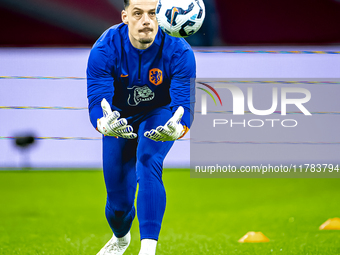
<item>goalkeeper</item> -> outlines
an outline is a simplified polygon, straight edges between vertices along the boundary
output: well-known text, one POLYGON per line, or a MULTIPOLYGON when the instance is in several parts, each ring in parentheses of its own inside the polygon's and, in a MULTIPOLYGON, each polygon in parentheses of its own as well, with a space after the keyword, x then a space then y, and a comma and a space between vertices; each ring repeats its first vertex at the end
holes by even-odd
POLYGON ((107 193, 107 200, 105 210, 107 220, 113 232, 113 237, 97 254, 104 255, 123 254, 130 242, 130 231, 131 225, 137 210, 139 224, 141 243, 140 255, 155 254, 166 203, 166 196, 162 178, 163 161, 175 141, 184 136, 189 129, 193 120, 194 90, 194 79, 196 75, 196 67, 194 55, 192 49, 184 39, 171 37, 160 30, 155 16, 157 0, 124 0, 125 8, 122 12, 122 23, 114 26, 105 31, 93 46, 89 57, 87 71, 87 89, 90 119, 92 124, 103 135, 103 170, 107 193), (134 203, 137 182, 139 186, 136 211, 134 203))

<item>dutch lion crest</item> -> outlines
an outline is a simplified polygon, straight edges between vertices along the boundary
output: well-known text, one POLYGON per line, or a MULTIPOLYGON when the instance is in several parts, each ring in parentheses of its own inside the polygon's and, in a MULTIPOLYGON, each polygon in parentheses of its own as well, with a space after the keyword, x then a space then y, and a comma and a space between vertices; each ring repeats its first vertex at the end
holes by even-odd
POLYGON ((163 75, 161 70, 157 68, 154 68, 149 71, 149 81, 155 85, 160 85, 163 81, 163 75))

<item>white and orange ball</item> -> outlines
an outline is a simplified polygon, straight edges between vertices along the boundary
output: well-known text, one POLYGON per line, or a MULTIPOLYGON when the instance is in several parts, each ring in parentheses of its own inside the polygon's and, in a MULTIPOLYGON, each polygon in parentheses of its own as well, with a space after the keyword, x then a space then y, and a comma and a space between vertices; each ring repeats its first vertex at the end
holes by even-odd
POLYGON ((156 15, 158 23, 161 29, 165 32, 171 36, 178 37, 187 37, 195 33, 199 30, 203 23, 205 16, 205 8, 203 0, 158 0, 156 11, 156 15))

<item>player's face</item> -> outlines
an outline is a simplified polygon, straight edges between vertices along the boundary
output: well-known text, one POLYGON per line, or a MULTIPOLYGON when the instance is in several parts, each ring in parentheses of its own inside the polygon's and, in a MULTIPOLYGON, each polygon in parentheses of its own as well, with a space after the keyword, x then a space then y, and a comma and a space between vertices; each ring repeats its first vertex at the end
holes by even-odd
POLYGON ((135 48, 141 49, 145 49, 149 47, 153 42, 158 31, 158 23, 156 19, 155 11, 156 11, 157 0, 130 0, 130 5, 126 9, 122 11, 122 19, 124 23, 128 25, 129 31, 129 37, 132 44, 135 48))

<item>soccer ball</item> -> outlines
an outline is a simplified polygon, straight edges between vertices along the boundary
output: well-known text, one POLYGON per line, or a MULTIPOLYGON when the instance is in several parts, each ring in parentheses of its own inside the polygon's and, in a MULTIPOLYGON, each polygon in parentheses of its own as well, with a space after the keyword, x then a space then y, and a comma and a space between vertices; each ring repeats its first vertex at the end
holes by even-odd
POLYGON ((200 28, 203 23, 205 16, 205 8, 203 0, 158 0, 156 11, 156 17, 159 25, 162 30, 171 36, 178 37, 187 37, 197 32, 200 28))

